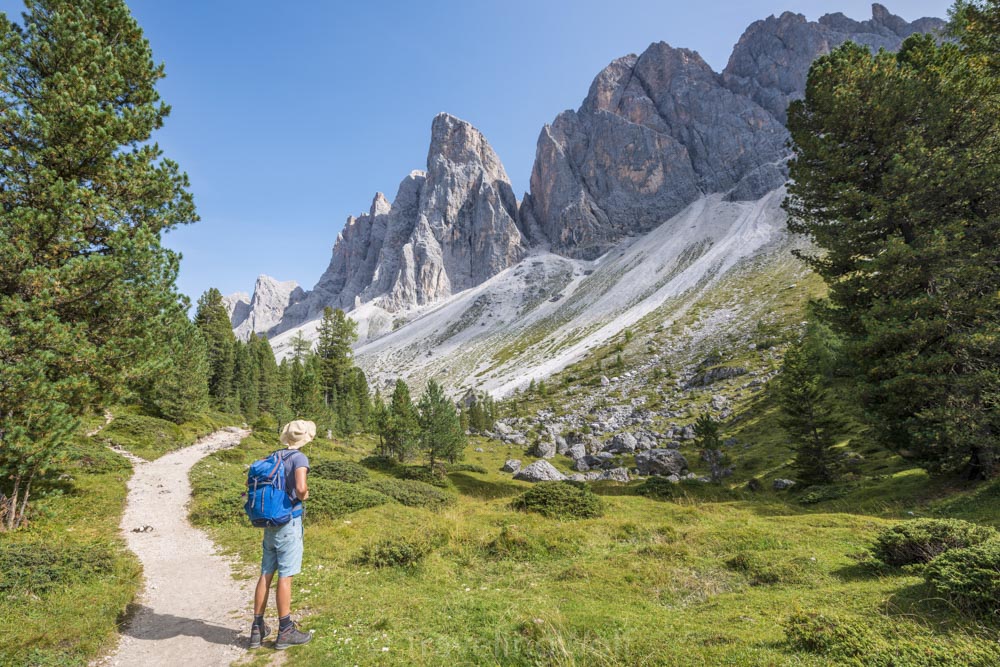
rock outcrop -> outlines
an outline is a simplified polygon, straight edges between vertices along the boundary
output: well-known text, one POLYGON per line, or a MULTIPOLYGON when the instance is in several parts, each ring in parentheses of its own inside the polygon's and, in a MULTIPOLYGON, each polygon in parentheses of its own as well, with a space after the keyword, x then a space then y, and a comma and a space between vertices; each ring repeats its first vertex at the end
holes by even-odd
POLYGON ((809 67, 815 59, 847 41, 865 45, 876 51, 881 48, 893 51, 898 49, 905 38, 915 33, 936 32, 944 26, 944 20, 925 18, 910 23, 892 14, 881 4, 873 4, 871 20, 859 22, 839 13, 825 15, 817 21, 807 21, 803 15, 788 12, 753 23, 744 33, 736 45, 722 76, 727 88, 756 102, 782 122, 786 121, 786 110, 790 102, 803 96, 809 67))
POLYGON ((332 262, 315 287, 302 302, 289 309, 276 333, 318 317, 326 305, 346 309, 363 302, 373 302, 390 312, 425 304, 477 285, 522 259, 528 247, 519 225, 518 205, 503 165, 483 135, 470 124, 443 112, 433 120, 426 172, 414 171, 403 180, 391 205, 382 193, 377 193, 367 214, 349 218, 334 244, 332 262))
POLYGON ((750 99, 726 88, 718 74, 693 50, 676 49, 662 42, 651 45, 641 56, 630 55, 614 61, 596 77, 580 110, 563 112, 540 134, 531 181, 531 194, 523 202, 554 251, 588 260, 600 256, 624 236, 646 232, 680 211, 704 193, 738 190, 743 198, 755 199, 781 184, 785 177, 779 163, 785 155, 786 130, 776 118, 750 99))
POLYGON ((257 279, 252 297, 248 301, 245 293, 236 293, 223 298, 223 302, 229 313, 236 337, 241 340, 247 340, 252 333, 266 333, 279 323, 287 309, 299 302, 306 295, 296 281, 279 281, 262 273, 257 279))
POLYGON ((579 111, 563 111, 539 136, 529 193, 522 202, 521 219, 532 240, 547 241, 553 251, 577 258, 594 259, 625 237, 649 231, 706 193, 725 193, 733 201, 757 199, 786 181, 787 132, 784 126, 787 103, 802 96, 809 67, 815 58, 847 40, 894 51, 910 33, 934 31, 944 25, 938 18, 907 22, 876 3, 871 21, 858 22, 836 13, 810 23, 803 15, 788 13, 752 24, 740 39, 723 74, 716 74, 697 52, 655 43, 639 56, 631 55, 615 60, 596 77, 579 111))

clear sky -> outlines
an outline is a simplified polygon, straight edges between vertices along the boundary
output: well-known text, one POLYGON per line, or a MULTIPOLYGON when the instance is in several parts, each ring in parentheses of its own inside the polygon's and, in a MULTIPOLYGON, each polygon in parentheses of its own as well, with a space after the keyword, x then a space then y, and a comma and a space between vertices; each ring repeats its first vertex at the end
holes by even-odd
MULTIPOLYGON (((399 182, 413 169, 424 169, 433 115, 445 110, 478 126, 500 156, 519 196, 527 189, 539 130, 563 109, 579 107, 594 76, 615 57, 643 51, 654 40, 697 50, 717 72, 725 66, 732 47, 750 22, 791 9, 812 19, 837 10, 857 19, 870 18, 870 3, 859 0, 703 0, 697 3, 662 0, 547 0, 386 2, 382 1, 128 0, 168 75, 159 90, 174 111, 155 139, 189 176, 202 221, 169 233, 166 244, 184 253, 179 288, 193 299, 213 285, 225 293, 250 290, 261 272, 311 288, 329 262, 331 249, 347 215, 366 211, 376 190, 394 198, 399 182)), ((886 0, 882 4, 907 19, 945 15, 951 0, 886 0)), ((0 0, 0 11, 17 16, 24 5, 14 0, 0 0)))

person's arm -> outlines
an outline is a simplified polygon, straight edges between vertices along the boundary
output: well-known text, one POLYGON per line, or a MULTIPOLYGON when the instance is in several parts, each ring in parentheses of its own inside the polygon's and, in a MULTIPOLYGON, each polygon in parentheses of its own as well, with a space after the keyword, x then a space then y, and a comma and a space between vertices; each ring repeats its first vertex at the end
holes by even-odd
POLYGON ((307 483, 308 467, 299 467, 294 470, 296 496, 299 500, 303 501, 307 500, 309 493, 307 483))

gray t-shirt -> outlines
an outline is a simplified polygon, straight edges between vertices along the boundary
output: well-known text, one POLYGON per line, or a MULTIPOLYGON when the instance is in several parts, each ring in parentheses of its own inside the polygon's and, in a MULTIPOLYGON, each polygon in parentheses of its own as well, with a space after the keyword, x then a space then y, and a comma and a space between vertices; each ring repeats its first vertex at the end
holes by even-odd
POLYGON ((286 490, 294 503, 298 501, 296 490, 295 475, 295 470, 299 468, 310 469, 308 458, 301 451, 285 449, 281 451, 286 477, 286 490))

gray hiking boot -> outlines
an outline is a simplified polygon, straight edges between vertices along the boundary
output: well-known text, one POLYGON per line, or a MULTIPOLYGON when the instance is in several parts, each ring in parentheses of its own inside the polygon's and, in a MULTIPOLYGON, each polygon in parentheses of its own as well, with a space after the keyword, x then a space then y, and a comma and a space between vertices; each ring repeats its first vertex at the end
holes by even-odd
POLYGON ((255 624, 252 626, 250 640, 249 649, 255 649, 260 648, 263 640, 267 638, 271 633, 271 629, 265 624, 259 626, 255 624))
POLYGON ((298 624, 293 621, 291 625, 283 631, 279 631, 274 648, 277 650, 283 650, 296 645, 307 644, 312 638, 312 634, 298 630, 298 624))

